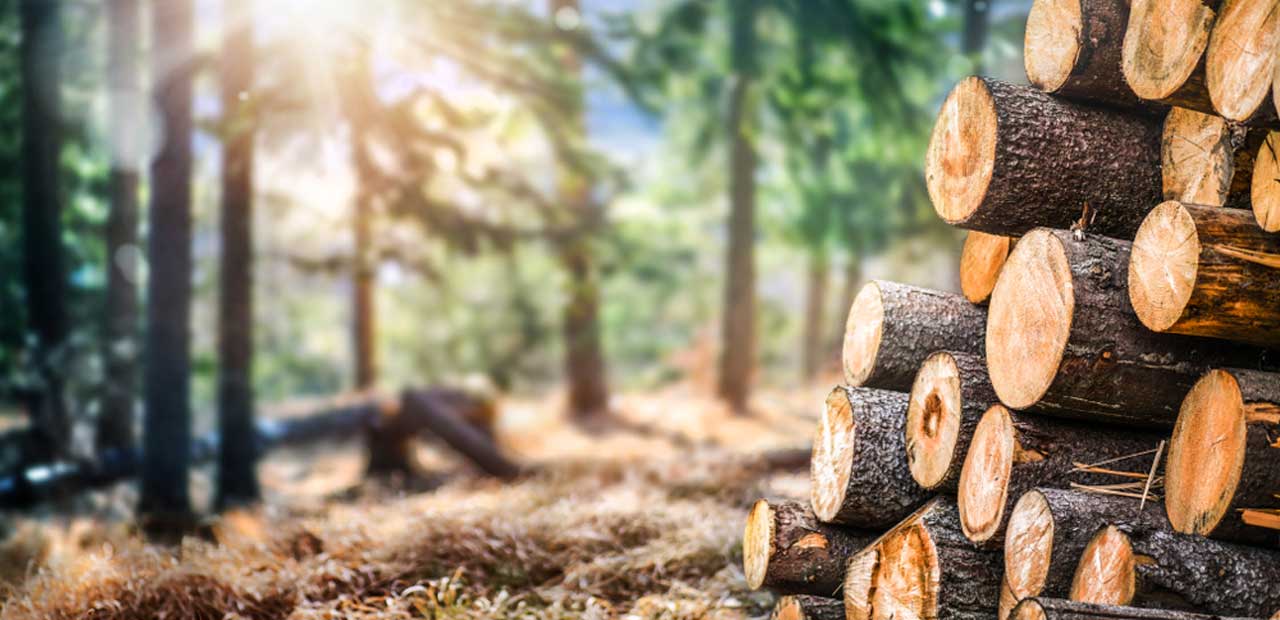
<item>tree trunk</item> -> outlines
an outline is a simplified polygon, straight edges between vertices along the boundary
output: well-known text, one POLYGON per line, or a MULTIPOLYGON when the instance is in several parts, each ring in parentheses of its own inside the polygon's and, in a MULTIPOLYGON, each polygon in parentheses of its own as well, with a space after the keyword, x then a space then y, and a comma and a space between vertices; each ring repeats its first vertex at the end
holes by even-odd
POLYGON ((981 356, 938 351, 925 360, 921 367, 911 391, 906 421, 905 443, 909 466, 914 480, 923 488, 934 491, 942 490, 953 494, 957 491, 962 466, 975 429, 986 410, 998 401, 986 374, 985 360, 981 356))
POLYGON ((884 281, 871 281, 861 289, 849 310, 842 353, 845 380, 851 385, 903 391, 910 390, 920 366, 931 353, 942 350, 978 355, 983 351, 978 336, 985 328, 986 310, 972 305, 958 295, 884 281))
POLYGON ((510 480, 521 474, 521 467, 505 456, 497 445, 484 433, 466 422, 461 412, 456 409, 448 395, 427 390, 408 390, 402 395, 399 421, 420 434, 424 429, 436 435, 486 473, 499 479, 510 480))
POLYGON ((1012 509, 1009 518, 1004 548, 1004 577, 1013 605, 1023 599, 1039 596, 1065 598, 1070 595, 1073 574, 1081 555, 1100 524, 1111 524, 1128 531, 1153 528, 1166 530, 1170 527, 1161 505, 1152 499, 1143 503, 1140 499, 1088 492, 1045 488, 1036 488, 1022 495, 1012 509))
POLYGON ((1198 381, 1185 398, 1171 439, 1166 483, 1168 515, 1176 531, 1280 547, 1280 531, 1246 524, 1241 513, 1247 509, 1280 509, 1280 417, 1280 374, 1238 369, 1212 370, 1198 381))
POLYGON ((379 175, 373 162, 369 143, 375 106, 369 54, 368 49, 360 48, 350 61, 350 71, 344 75, 345 87, 341 90, 343 110, 348 122, 350 134, 352 163, 357 183, 353 205, 352 222, 353 245, 352 268, 351 330, 353 359, 353 381, 355 390, 369 390, 378 382, 377 364, 376 289, 377 260, 374 255, 372 232, 379 175))
POLYGON ((1216 8, 1220 0, 1133 0, 1123 42, 1121 66, 1125 80, 1131 90, 1142 99, 1195 110, 1210 114, 1214 112, 1205 83, 1204 60, 1216 14, 1216 8))
POLYGON ((1277 45, 1280 41, 1280 13, 1276 0, 1222 0, 1212 31, 1205 57, 1206 86, 1215 111, 1229 121, 1240 123, 1276 123, 1277 111, 1271 100, 1271 82, 1273 78, 1277 45))
POLYGON ((1276 156, 1280 148, 1280 133, 1269 132, 1256 156, 1250 188, 1250 203, 1258 226, 1268 232, 1280 232, 1280 157, 1276 156))
POLYGON ((1267 367, 1266 351, 1201 338, 1153 333, 1140 324, 1130 305, 1126 280, 1130 243, 1093 235, 1077 241, 1070 232, 1039 229, 1022 237, 1011 256, 992 295, 986 333, 986 353, 991 381, 1002 402, 1015 410, 1031 407, 1048 414, 1168 429, 1175 421, 1181 398, 1210 366, 1267 367))
POLYGON ((831 391, 826 400, 813 445, 811 465, 811 500, 815 513, 821 521, 868 528, 882 527, 897 522, 932 496, 912 480, 906 456, 904 436, 908 397, 901 393, 840 386, 831 391))
POLYGON ((224 128, 221 235, 222 239, 219 309, 219 388, 218 395, 220 442, 219 447, 217 505, 220 509, 256 502, 259 497, 252 372, 253 348, 253 212, 254 120, 244 106, 253 90, 253 45, 251 0, 228 0, 224 6, 223 47, 221 58, 221 79, 224 128))
POLYGON ((1032 598, 1019 605, 1014 614, 1015 620, 1243 620, 1245 619, 1193 613, 1182 611, 1093 604, 1077 602, 1058 598, 1032 598))
POLYGON ((1135 232, 1144 215, 1161 197, 1160 154, 1160 122, 1154 118, 1127 115, 1117 111, 1073 103, 1032 89, 974 76, 961 81, 946 99, 935 125, 926 156, 925 171, 929 195, 938 214, 954 226, 1014 237, 1040 225, 1066 229, 1082 219, 1090 231, 1127 238, 1135 232))
POLYGON ((982 544, 998 542, 1003 534, 1007 516, 1014 502, 1027 491, 1038 486, 1061 488, 1079 485, 1097 485, 1111 490, 1118 484, 1132 485, 1126 492, 1141 495, 1162 435, 1072 423, 1020 412, 1016 413, 996 404, 983 417, 976 428, 962 469, 957 497, 962 526, 969 539, 982 544))
POLYGON ((765 587, 784 594, 808 594, 832 597, 838 596, 843 584, 847 560, 878 536, 873 532, 850 530, 820 522, 809 508, 799 502, 772 502, 762 499, 755 503, 748 517, 743 538, 743 563, 748 586, 753 589, 765 587))
POLYGON ((819 250, 811 252, 809 258, 803 341, 801 352, 803 380, 813 379, 821 369, 824 350, 822 342, 827 297, 829 262, 826 251, 819 250))
POLYGON ((1251 182, 1255 158, 1268 132, 1259 129, 1251 130, 1227 122, 1222 117, 1177 107, 1171 109, 1164 120, 1161 151, 1163 199, 1213 206, 1249 207, 1251 182))
POLYGON ((110 174, 110 210, 106 226, 106 289, 103 356, 104 378, 102 406, 97 422, 96 443, 98 451, 129 448, 134 445, 139 337, 138 268, 132 257, 138 250, 138 193, 139 181, 137 151, 131 146, 142 129, 136 121, 139 117, 130 100, 120 94, 136 95, 140 94, 139 69, 140 12, 137 0, 113 0, 105 5, 108 16, 108 81, 113 94, 110 101, 111 141, 120 152, 115 153, 110 174))
POLYGON ((1266 347, 1280 347, 1280 245, 1280 239, 1259 229, 1248 211, 1199 206, 1170 201, 1159 205, 1150 213, 1135 237, 1129 268, 1129 296, 1134 310, 1144 325, 1154 331, 1219 338, 1266 347))
POLYGON ((730 139, 729 181, 730 185, 729 200, 730 207, 728 252, 726 269, 718 394, 737 412, 747 412, 755 355, 755 273, 754 258, 755 180, 756 154, 750 138, 747 134, 749 119, 748 111, 751 86, 751 78, 741 73, 733 76, 727 120, 730 139))
POLYGON ((1024 60, 1026 73, 1031 84, 1043 91, 1068 98, 1124 107, 1149 112, 1156 108, 1138 97, 1125 81, 1121 66, 1121 60, 1126 28, 1129 22, 1130 1, 1126 0, 1082 0, 1074 2, 1061 0, 1035 0, 1029 14, 1025 28, 1024 60))
POLYGON ((960 262, 960 284, 962 293, 969 302, 976 304, 983 304, 988 300, 1002 267, 1014 245, 1015 239, 1007 236, 993 235, 977 231, 969 231, 966 235, 962 250, 960 262))
POLYGON ((69 328, 66 273, 62 244, 60 177, 61 121, 60 65, 63 43, 59 0, 20 0, 19 7, 22 36, 19 48, 22 89, 22 145, 24 282, 27 296, 28 321, 35 338, 33 361, 38 384, 28 403, 28 410, 42 445, 31 450, 35 454, 64 456, 69 448, 71 423, 63 388, 69 328))
POLYGON ((837 599, 808 595, 788 595, 780 598, 776 604, 771 616, 771 620, 846 620, 843 602, 837 599))
POLYGON ((1083 553, 1073 580, 1072 599, 1092 603, 1187 610, 1201 613, 1266 618, 1280 609, 1280 554, 1271 550, 1232 544, 1196 536, 1180 534, 1159 528, 1139 529, 1126 533, 1114 526, 1106 526, 1096 532, 1083 553))
POLYGON ((192 517, 187 483, 191 441, 190 386, 190 319, 192 263, 191 233, 192 125, 192 76, 195 66, 193 38, 194 20, 192 0, 170 0, 155 5, 152 10, 153 70, 157 77, 157 98, 164 122, 164 143, 151 168, 151 203, 149 209, 148 261, 151 269, 148 280, 143 469, 139 509, 149 520, 151 530, 164 536, 187 527, 192 517))

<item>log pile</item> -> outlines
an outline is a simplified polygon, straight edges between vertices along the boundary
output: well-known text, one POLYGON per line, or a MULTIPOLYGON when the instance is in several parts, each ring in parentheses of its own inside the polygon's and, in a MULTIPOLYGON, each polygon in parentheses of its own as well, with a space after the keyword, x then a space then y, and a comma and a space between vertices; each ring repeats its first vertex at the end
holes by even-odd
POLYGON ((1025 55, 1029 88, 973 76, 957 84, 940 109, 923 165, 930 197, 940 218, 968 232, 960 259, 962 295, 881 281, 867 283, 850 307, 842 355, 845 382, 828 395, 813 443, 809 505, 761 500, 751 512, 743 541, 747 583, 783 594, 773 613, 777 618, 1075 620, 1195 620, 1280 617, 1280 156, 1280 70, 1280 0, 1035 0, 1026 28, 1025 55))

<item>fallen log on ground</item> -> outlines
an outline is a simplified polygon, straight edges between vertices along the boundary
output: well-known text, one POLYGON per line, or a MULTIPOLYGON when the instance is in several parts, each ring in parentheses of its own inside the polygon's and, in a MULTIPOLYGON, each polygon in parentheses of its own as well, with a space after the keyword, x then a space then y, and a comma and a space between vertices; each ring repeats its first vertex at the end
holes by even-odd
POLYGON ((1200 614, 1186 611, 1096 604, 1073 601, 1057 598, 1036 597, 1026 599, 1015 608, 1013 615, 1014 620, 1246 620, 1248 619, 1216 615, 1200 614))
POLYGON ((830 597, 838 596, 845 576, 845 565, 852 556, 875 538, 876 534, 819 522, 811 510, 800 502, 772 502, 762 499, 755 503, 747 518, 743 538, 743 566, 748 586, 753 589, 766 587, 776 592, 788 594, 809 594, 830 597))
POLYGON ((841 600, 819 596, 805 595, 788 595, 780 598, 776 604, 771 616, 772 620, 845 620, 844 604, 841 600))
POLYGON ((961 469, 975 429, 984 412, 999 401, 987 377, 985 360, 981 356, 941 351, 929 356, 921 366, 911 390, 906 422, 905 448, 912 477, 923 488, 933 491, 941 490, 953 493, 957 490, 961 469))
POLYGON ((993 235, 977 231, 968 231, 963 245, 960 262, 960 283, 962 293, 967 300, 975 304, 985 303, 988 299, 1004 263, 1015 242, 1015 238, 999 235, 993 235))
POLYGON ((1254 162, 1269 132, 1261 129, 1250 130, 1228 122, 1219 116, 1176 107, 1170 110, 1164 119, 1161 151, 1163 198, 1200 205, 1249 209, 1254 162))
POLYGON ((441 439, 453 449, 467 458, 484 472, 499 479, 513 479, 521 473, 521 468, 506 457, 488 435, 467 422, 459 406, 459 401, 452 393, 436 390, 407 390, 402 394, 400 411, 395 417, 389 430, 391 434, 420 433, 427 431, 441 439))
POLYGON ((1208 372, 1186 396, 1171 439, 1166 475, 1166 508, 1174 529, 1180 532, 1275 546, 1280 542, 1280 530, 1248 524, 1243 518, 1245 510, 1272 510, 1280 508, 1280 401, 1280 374, 1236 369, 1219 369, 1208 372))
POLYGON ((1214 24, 1205 57, 1206 86, 1216 112, 1231 122, 1255 124, 1274 123, 1278 115, 1271 96, 1277 45, 1280 41, 1280 16, 1276 0, 1222 0, 1214 24))

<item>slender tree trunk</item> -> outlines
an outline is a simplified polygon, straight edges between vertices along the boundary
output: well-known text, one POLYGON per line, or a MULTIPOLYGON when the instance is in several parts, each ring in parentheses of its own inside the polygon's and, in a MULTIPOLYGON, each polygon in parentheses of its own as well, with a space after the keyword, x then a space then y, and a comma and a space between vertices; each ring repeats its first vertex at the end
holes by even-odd
POLYGON ((802 348, 803 379, 811 379, 820 371, 825 350, 822 343, 827 297, 829 266, 829 258, 825 250, 816 250, 811 253, 809 258, 805 318, 802 348))
POLYGON ((63 394, 63 359, 69 327, 66 304, 66 272, 61 243, 61 198, 59 190, 60 116, 60 71, 62 32, 59 22, 60 4, 57 0, 22 0, 19 5, 22 34, 20 49, 23 113, 22 151, 24 268, 29 324, 36 338, 35 365, 40 384, 29 401, 29 413, 43 445, 36 449, 54 453, 65 453, 70 434, 70 422, 63 394))
POLYGON ((375 296, 376 261, 372 255, 372 220, 374 213, 375 188, 377 172, 370 156, 368 143, 373 107, 373 88, 369 65, 370 61, 367 49, 362 49, 351 58, 349 71, 341 75, 345 85, 341 92, 343 109, 349 124, 352 164, 357 182, 352 215, 352 232, 353 236, 351 331, 353 357, 354 387, 359 390, 369 389, 377 383, 376 319, 375 296))
POLYGON ((736 412, 747 412, 755 351, 755 311, 754 218, 756 153, 746 130, 748 100, 752 80, 746 75, 740 73, 734 76, 729 106, 728 132, 731 137, 730 152, 730 197, 729 242, 725 282, 719 386, 718 393, 736 412))
MULTIPOLYGON (((119 159, 136 153, 131 144, 142 129, 135 121, 138 117, 130 100, 117 94, 110 101, 112 144, 119 148, 110 175, 111 208, 106 227, 106 300, 103 356, 105 380, 102 409, 98 419, 96 441, 99 450, 131 447, 134 442, 134 424, 137 382, 138 318, 139 311, 136 264, 128 258, 138 243, 138 161, 119 159)), ((111 0, 107 2, 109 39, 108 62, 109 84, 113 93, 135 94, 139 92, 139 60, 140 14, 137 0, 111 0)))
POLYGON ((253 213, 254 119, 249 116, 245 105, 253 90, 253 38, 251 0, 228 0, 224 5, 224 25, 221 76, 224 129, 222 196, 222 251, 219 316, 219 378, 218 395, 220 446, 219 451, 217 505, 222 508, 255 502, 260 497, 256 473, 257 447, 255 437, 252 373, 253 349, 253 213))
POLYGON ((143 466, 140 511, 150 520, 153 531, 166 533, 189 524, 190 508, 188 484, 191 438, 189 395, 190 371, 190 320, 192 255, 191 243, 192 111, 192 74, 195 66, 193 44, 194 19, 192 0, 168 0, 152 6, 153 58, 157 100, 162 113, 165 141, 150 170, 152 178, 148 248, 149 267, 147 316, 143 466))
POLYGON ((848 311, 852 306, 860 287, 863 275, 861 261, 857 256, 850 253, 845 262, 839 302, 834 320, 831 325, 833 329, 830 336, 829 349, 829 354, 839 357, 842 351, 844 337, 846 332, 848 311))
POLYGON ((964 0, 964 13, 962 51, 974 61, 974 74, 983 74, 982 55, 988 35, 991 7, 994 0, 964 0))

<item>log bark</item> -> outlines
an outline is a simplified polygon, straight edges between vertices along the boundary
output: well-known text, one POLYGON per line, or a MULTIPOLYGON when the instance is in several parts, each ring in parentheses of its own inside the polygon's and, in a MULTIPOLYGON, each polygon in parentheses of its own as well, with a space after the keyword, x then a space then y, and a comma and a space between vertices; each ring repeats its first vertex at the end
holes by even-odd
POLYGON ((982 304, 987 301, 994 286, 1000 271, 1013 247, 1016 240, 1011 237, 989 234, 977 231, 968 231, 963 245, 960 262, 960 283, 962 293, 967 300, 975 304, 982 304))
POLYGON ((1280 546, 1280 531, 1245 523, 1243 510, 1266 510, 1280 508, 1280 407, 1280 374, 1238 369, 1217 369, 1209 372, 1195 385, 1184 401, 1170 441, 1169 463, 1166 469, 1167 509, 1170 520, 1177 531, 1271 546, 1280 546))
POLYGON ((1004 577, 1011 603, 1038 596, 1065 598, 1070 595, 1073 574, 1082 553, 1100 524, 1105 523, 1115 525, 1123 531, 1137 529, 1171 529, 1159 503, 1153 500, 1143 503, 1140 499, 1080 491, 1039 487, 1020 496, 1010 513, 1004 547, 1004 577))
POLYGON ((1129 239, 1150 207, 1161 197, 1160 148, 1161 123, 1158 118, 1130 115, 1109 109, 1073 103, 1032 89, 974 76, 960 82, 946 100, 935 124, 926 156, 925 172, 929 194, 936 211, 946 222, 967 229, 1002 235, 1019 235, 1037 226, 1066 228, 1083 218, 1091 231, 1129 239))
POLYGON ((454 393, 429 390, 407 390, 402 394, 400 410, 396 417, 394 434, 417 433, 429 431, 486 473, 499 479, 510 480, 521 474, 521 467, 504 455, 492 438, 466 421, 467 416, 458 407, 458 401, 454 399, 454 393))
POLYGON ((1212 614, 1257 617, 1267 617, 1280 608, 1280 554, 1272 550, 1234 544, 1157 528, 1139 529, 1126 533, 1113 526, 1103 526, 1093 537, 1083 553, 1073 580, 1072 599, 1092 603, 1175 609, 1212 614))
POLYGON ((845 567, 848 559, 877 537, 874 533, 848 529, 820 522, 808 507, 799 502, 772 502, 762 499, 756 502, 748 516, 743 537, 743 564, 748 586, 754 589, 765 587, 780 593, 817 595, 829 597, 839 596, 845 575, 845 567))
POLYGON ((1250 185, 1250 204, 1259 227, 1268 232, 1280 232, 1280 157, 1276 156, 1280 148, 1280 132, 1269 132, 1257 153, 1250 185))
POLYGON ((1160 428, 1172 427, 1182 398, 1198 378, 1212 366, 1266 368, 1276 363, 1264 350, 1207 339, 1151 332, 1142 325, 1129 304, 1127 283, 1130 243, 1093 235, 1077 240, 1071 232, 1039 229, 1022 238, 1005 267, 991 298, 986 335, 986 352, 991 382, 1003 403, 1016 410, 1033 406, 1045 414, 1160 428))
POLYGON ((1141 492, 1141 482, 1148 476, 1161 435, 1063 421, 1021 412, 1011 412, 1002 405, 995 405, 984 414, 975 431, 962 469, 957 497, 961 522, 968 539, 980 544, 995 544, 1002 540, 1005 524, 1014 502, 1026 492, 1037 486, 1063 488, 1075 485, 1110 485, 1130 483, 1137 487, 1131 492, 1141 492))
POLYGON ((772 620, 845 620, 844 604, 840 600, 820 596, 804 595, 789 595, 779 599, 771 615, 772 620))
POLYGON ((1027 18, 1024 43, 1024 63, 1029 82, 1042 91, 1065 97, 1105 104, 1151 110, 1156 108, 1133 93, 1125 81, 1121 66, 1122 50, 1129 17, 1130 2, 1126 0, 1035 0, 1027 18))
POLYGON ((932 501, 888 532, 869 549, 851 562, 845 585, 845 605, 847 618, 873 618, 968 619, 990 618, 996 612, 1000 583, 1000 555, 998 551, 977 548, 964 537, 955 505, 940 497, 932 501), (869 573, 855 571, 860 566, 870 568, 869 573))
POLYGON ((928 357, 922 365, 911 390, 906 422, 906 452, 913 479, 924 489, 956 493, 962 466, 974 432, 984 412, 999 401, 987 377, 985 361, 981 356, 939 351, 928 357))
POLYGON ((1208 113, 1215 113, 1205 83, 1205 52, 1208 46, 1219 0, 1133 0, 1123 43, 1121 63, 1122 72, 1129 87, 1139 98, 1208 113))
POLYGON ((1218 338, 1266 347, 1280 347, 1280 237, 1262 232, 1248 212, 1236 209, 1225 209, 1168 201, 1151 211, 1136 235, 1129 265, 1129 295, 1134 311, 1145 326, 1154 331, 1218 338))
POLYGON ((1163 193, 1164 199, 1211 206, 1228 206, 1249 209, 1252 177, 1256 157, 1268 132, 1260 129, 1250 129, 1228 122, 1220 116, 1174 107, 1166 115, 1163 127, 1161 156, 1163 193))
POLYGON ((826 400, 813 445, 811 464, 811 499, 814 512, 822 521, 869 528, 888 526, 897 522, 932 496, 913 481, 907 461, 904 438, 906 412, 908 404, 908 395, 894 392, 841 386, 832 390, 826 400))
POLYGON ((974 306, 958 295, 884 281, 872 281, 862 287, 850 308, 846 325, 842 356, 845 380, 851 385, 901 391, 910 390, 919 367, 932 352, 943 350, 972 354, 981 354, 981 342, 974 336, 982 332, 986 317, 986 310, 974 306))
POLYGON ((1277 44, 1280 40, 1280 4, 1276 0, 1222 0, 1211 34, 1205 58, 1206 86, 1216 112, 1228 120, 1239 123, 1260 124, 1275 123, 1277 111, 1271 100, 1271 82, 1274 73, 1277 44))
POLYGON ((1013 616, 1016 620, 1245 620, 1241 618, 1201 614, 1185 611, 1095 604, 1078 602, 1057 598, 1035 597, 1026 600, 1018 605, 1013 616))

